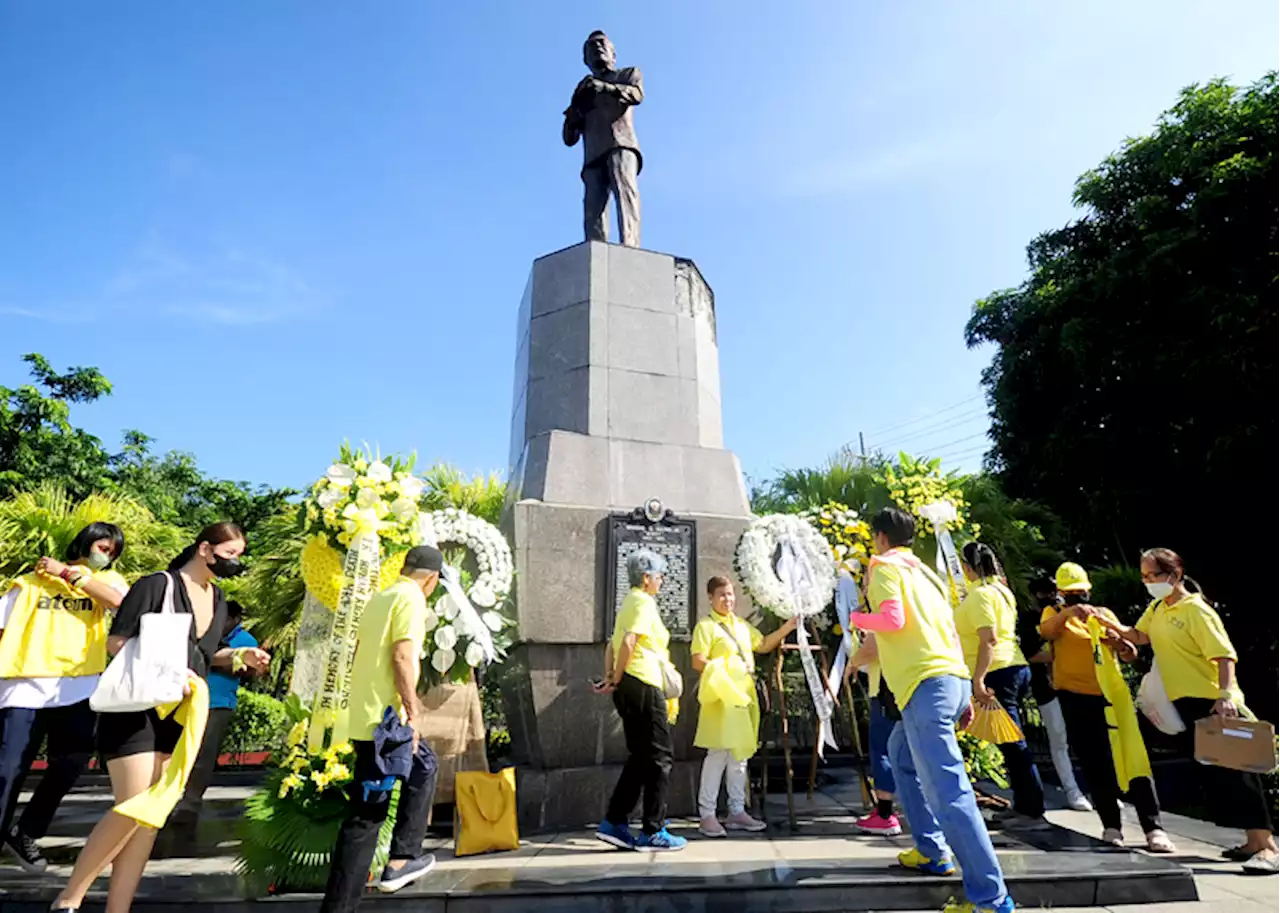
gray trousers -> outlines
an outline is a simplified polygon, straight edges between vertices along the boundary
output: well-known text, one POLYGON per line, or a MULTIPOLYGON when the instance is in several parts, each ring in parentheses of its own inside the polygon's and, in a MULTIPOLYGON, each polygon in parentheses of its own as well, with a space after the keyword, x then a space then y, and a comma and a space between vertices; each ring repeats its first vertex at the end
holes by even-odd
POLYGON ((586 239, 605 242, 609 240, 607 207, 610 193, 614 195, 617 205, 621 244, 630 247, 640 247, 640 202, 637 183, 639 160, 635 152, 628 149, 614 149, 583 169, 582 176, 584 187, 584 226, 586 239))

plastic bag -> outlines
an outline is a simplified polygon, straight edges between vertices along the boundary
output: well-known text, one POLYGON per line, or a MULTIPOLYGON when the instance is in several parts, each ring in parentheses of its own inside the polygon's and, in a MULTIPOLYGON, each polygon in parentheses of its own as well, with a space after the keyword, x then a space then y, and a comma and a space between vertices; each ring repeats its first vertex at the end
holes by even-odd
POLYGON ((1157 661, 1153 660, 1152 668, 1141 680, 1135 704, 1152 724, 1160 731, 1168 735, 1177 735, 1186 731, 1186 727, 1173 703, 1168 697, 1161 678, 1157 661))

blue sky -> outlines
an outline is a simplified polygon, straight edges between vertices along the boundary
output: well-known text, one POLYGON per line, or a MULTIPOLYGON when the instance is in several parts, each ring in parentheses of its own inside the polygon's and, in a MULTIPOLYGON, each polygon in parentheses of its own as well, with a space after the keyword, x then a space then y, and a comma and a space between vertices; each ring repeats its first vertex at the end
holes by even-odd
POLYGON ((717 294, 726 439, 750 476, 819 461, 863 430, 870 446, 931 452, 967 469, 979 463, 986 419, 977 381, 990 353, 965 351, 961 331, 974 299, 1023 279, 1027 240, 1072 218, 1071 183, 1129 136, 1147 131, 1184 85, 1221 74, 1246 83, 1277 65, 1277 5, 1263 2, 881 3, 591 3, 263 2, 62 4, 15 0, 0 5, 0 176, 0 385, 24 381, 20 353, 39 350, 59 366, 95 364, 116 384, 113 397, 72 415, 113 447, 126 427, 155 435, 158 448, 192 451, 214 475, 300 486, 321 472, 345 437, 478 470, 505 469, 516 310, 532 258, 580 240, 580 152, 559 143, 560 113, 582 72, 580 45, 590 29, 606 28, 618 47, 619 63, 643 68, 647 97, 636 118, 646 164, 642 180, 645 246, 695 259, 717 294))

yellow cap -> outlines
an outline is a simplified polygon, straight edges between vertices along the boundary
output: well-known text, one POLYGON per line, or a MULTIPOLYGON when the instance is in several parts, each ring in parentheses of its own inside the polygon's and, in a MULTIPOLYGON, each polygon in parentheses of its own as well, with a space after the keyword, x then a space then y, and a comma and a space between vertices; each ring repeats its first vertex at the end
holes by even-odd
POLYGON ((1063 592, 1080 591, 1087 591, 1091 589, 1091 584, 1087 573, 1083 567, 1076 563, 1068 562, 1060 566, 1055 575, 1055 582, 1058 590, 1063 592))

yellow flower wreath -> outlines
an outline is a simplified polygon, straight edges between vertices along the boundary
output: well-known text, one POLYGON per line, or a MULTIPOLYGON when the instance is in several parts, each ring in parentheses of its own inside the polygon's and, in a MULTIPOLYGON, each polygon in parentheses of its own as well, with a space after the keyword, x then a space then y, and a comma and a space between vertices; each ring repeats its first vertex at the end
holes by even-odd
MULTIPOLYGON (((303 549, 300 558, 301 573, 307 590, 324 605, 331 610, 336 608, 344 580, 342 555, 331 546, 324 535, 317 535, 309 540, 303 549)), ((402 570, 406 551, 400 551, 382 558, 378 589, 383 589, 395 582, 402 570)))

